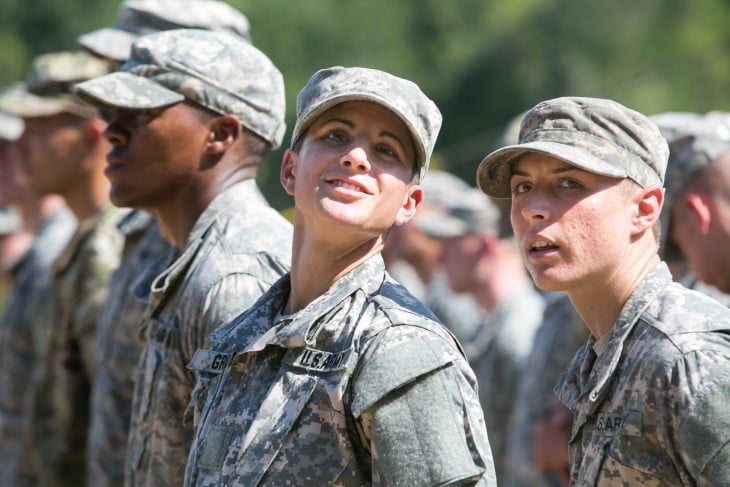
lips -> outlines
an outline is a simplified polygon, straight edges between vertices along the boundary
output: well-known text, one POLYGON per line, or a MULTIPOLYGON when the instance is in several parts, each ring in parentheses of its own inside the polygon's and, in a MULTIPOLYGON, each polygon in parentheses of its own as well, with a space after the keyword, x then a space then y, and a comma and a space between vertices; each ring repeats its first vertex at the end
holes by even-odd
POLYGON ((553 253, 557 251, 560 247, 554 243, 544 238, 539 237, 531 240, 531 241, 526 248, 527 254, 534 258, 544 257, 553 253))
POLYGON ((326 181, 337 188, 341 188, 347 191, 351 192, 355 192, 367 194, 373 194, 366 186, 362 184, 357 181, 350 178, 334 178, 326 180, 326 181))

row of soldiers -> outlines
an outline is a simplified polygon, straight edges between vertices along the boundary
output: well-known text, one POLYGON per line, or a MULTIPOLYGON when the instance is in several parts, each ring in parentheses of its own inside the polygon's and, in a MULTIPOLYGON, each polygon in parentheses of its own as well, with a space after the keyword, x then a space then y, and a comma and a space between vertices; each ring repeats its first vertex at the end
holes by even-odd
MULTIPOLYGON (((32 189, 21 214, 36 237, 28 252, 14 265, 13 294, 3 323, 0 410, 2 485, 181 485, 296 485, 431 484, 536 485, 583 484, 596 471, 586 439, 577 458, 570 415, 587 420, 575 396, 563 394, 564 407, 551 390, 590 332, 589 350, 611 350, 605 330, 594 325, 577 291, 544 283, 517 236, 503 234, 504 212, 487 195, 505 198, 503 166, 514 172, 517 159, 502 160, 509 151, 544 153, 606 178, 625 177, 643 188, 664 180, 665 161, 653 122, 615 103, 589 99, 558 99, 536 107, 522 119, 519 140, 487 157, 478 172, 482 192, 443 172, 425 171, 442 121, 437 108, 414 84, 378 70, 334 67, 316 72, 297 98, 297 120, 281 168, 281 185, 296 201, 294 227, 270 207, 254 183, 257 169, 285 133, 283 77, 267 57, 251 44, 246 17, 218 1, 131 0, 122 4, 117 25, 78 38, 85 52, 47 54, 36 59, 26 82, 0 94, 0 109, 23 118, 24 131, 4 134, 3 165, 20 167, 14 187, 32 189), (575 145, 590 152, 583 133, 609 141, 601 154, 616 166, 612 170, 551 145, 529 145, 544 134, 549 144, 575 145), (570 137, 552 141, 556 126, 564 128, 570 137), (586 111, 598 110, 606 118, 583 119, 586 111), (601 131, 606 121, 622 128, 607 134, 601 131), (569 293, 537 293, 524 264, 540 289, 569 293), (644 148, 626 143, 624 130, 644 148), (408 290, 390 279, 385 266, 408 290), (609 158, 617 147, 623 159, 609 158)), ((714 165, 727 152, 727 117, 713 114, 655 120, 672 144, 662 238, 665 256, 675 244, 688 259, 690 272, 706 284, 685 277, 686 268, 672 267, 677 277, 709 294, 727 290, 716 265, 703 268, 696 259, 717 251, 722 218, 720 207, 683 213, 693 203, 719 201, 724 172, 714 165), (697 176, 712 167, 712 176, 697 176)), ((722 450, 697 467, 693 445, 678 453, 676 479, 723 482, 712 464, 724 460, 722 450)), ((711 373, 701 385, 705 397, 725 382, 709 364, 701 363, 711 373)), ((588 422, 624 426, 627 415, 592 413, 588 422)), ((718 441, 727 433, 719 420, 707 428, 718 441)), ((604 475, 625 478, 626 472, 607 462, 604 475)), ((657 466, 642 459, 645 478, 657 466)), ((607 436, 602 425, 591 430, 592 436, 607 436)), ((727 313, 715 321, 721 331, 727 313)), ((707 414, 717 412, 698 399, 707 414)))

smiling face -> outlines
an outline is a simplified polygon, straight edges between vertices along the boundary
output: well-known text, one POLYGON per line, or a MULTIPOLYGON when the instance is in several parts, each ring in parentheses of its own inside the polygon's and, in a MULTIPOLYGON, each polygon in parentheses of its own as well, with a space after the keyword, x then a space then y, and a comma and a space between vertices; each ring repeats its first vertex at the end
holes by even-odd
POLYGON ((538 287, 545 290, 569 290, 576 286, 601 285, 611 278, 625 256, 631 241, 633 211, 625 185, 634 184, 628 181, 599 175, 585 171, 557 159, 531 152, 516 163, 510 181, 512 196, 511 221, 526 265, 538 287))
POLYGON ((397 116, 382 106, 372 103, 354 101, 339 104, 324 113, 308 129, 297 149, 287 151, 282 164, 281 177, 282 184, 288 193, 294 196, 297 209, 297 218, 328 232, 336 230, 339 235, 348 227, 366 238, 378 237, 394 224, 403 224, 412 217, 423 196, 423 191, 416 184, 411 184, 415 154, 412 138, 409 131, 397 116))
POLYGON ((212 117, 202 110, 186 103, 179 103, 170 107, 147 110, 114 110, 108 114, 109 124, 104 135, 113 146, 107 155, 106 175, 111 183, 110 198, 115 205, 153 210, 169 204, 191 190, 201 173, 201 159, 209 132, 207 121, 212 117))

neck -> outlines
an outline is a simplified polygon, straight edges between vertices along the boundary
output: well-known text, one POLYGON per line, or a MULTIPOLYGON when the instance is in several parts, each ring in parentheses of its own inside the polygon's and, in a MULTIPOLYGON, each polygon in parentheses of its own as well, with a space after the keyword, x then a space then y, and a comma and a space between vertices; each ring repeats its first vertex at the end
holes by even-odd
POLYGON ((602 285, 590 285, 576 286, 568 291, 569 297, 577 312, 593 336, 598 339, 610 333, 621 311, 641 279, 661 261, 654 250, 637 259, 626 258, 625 263, 613 271, 611 275, 602 281, 602 285))
POLYGON ((100 163, 95 166, 94 171, 79 178, 75 184, 61 193, 67 205, 76 218, 78 222, 81 222, 98 212, 109 200, 109 196, 110 183, 103 173, 104 165, 100 163))
POLYGON ((381 237, 368 239, 356 245, 339 243, 307 236, 302 230, 295 220, 295 225, 292 252, 291 279, 291 292, 286 306, 285 313, 289 314, 299 311, 323 294, 339 279, 381 250, 383 246, 381 237))
POLYGON ((23 222, 23 228, 31 233, 35 234, 45 220, 65 205, 63 198, 58 195, 48 195, 38 198, 33 198, 18 206, 19 211, 23 222))

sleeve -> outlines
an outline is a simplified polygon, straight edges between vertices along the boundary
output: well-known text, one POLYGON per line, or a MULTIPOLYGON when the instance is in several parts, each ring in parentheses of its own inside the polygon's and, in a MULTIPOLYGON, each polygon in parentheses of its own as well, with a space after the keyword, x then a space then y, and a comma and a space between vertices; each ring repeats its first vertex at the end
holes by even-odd
POLYGON ((730 485, 730 406, 730 366, 730 354, 713 352, 696 352, 684 360, 680 383, 679 394, 684 397, 679 402, 688 406, 682 410, 678 424, 678 445, 685 464, 698 485, 705 486, 730 485))
POLYGON ((353 381, 352 414, 356 419, 362 442, 372 459, 373 485, 496 485, 493 463, 482 412, 476 393, 473 373, 455 347, 436 334, 415 326, 395 326, 382 331, 367 347, 353 381))

